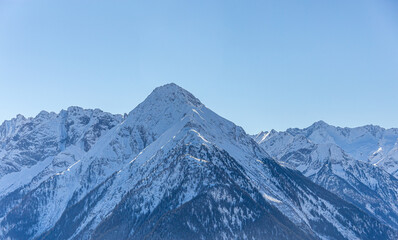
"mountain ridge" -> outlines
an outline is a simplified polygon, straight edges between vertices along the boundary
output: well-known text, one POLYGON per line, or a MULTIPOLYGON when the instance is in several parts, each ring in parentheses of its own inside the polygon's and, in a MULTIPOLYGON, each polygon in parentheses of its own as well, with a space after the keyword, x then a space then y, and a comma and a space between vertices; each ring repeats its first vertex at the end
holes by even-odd
MULTIPOLYGON (((318 184, 333 192, 348 201, 366 211, 395 228, 397 228, 398 218, 398 206, 396 205, 398 198, 398 181, 393 175, 394 172, 388 171, 378 164, 372 164, 371 160, 367 161, 357 159, 344 149, 348 147, 348 151, 356 149, 347 145, 339 145, 341 142, 346 143, 352 143, 356 145, 355 141, 346 140, 345 142, 338 138, 344 138, 362 141, 361 145, 365 145, 361 138, 368 138, 370 130, 388 131, 382 128, 374 127, 364 129, 358 128, 354 129, 357 133, 351 135, 349 127, 344 129, 346 134, 334 136, 334 131, 326 130, 334 127, 330 125, 322 124, 316 124, 304 129, 287 130, 286 132, 275 132, 265 135, 252 136, 269 154, 282 164, 298 170, 318 184)), ((376 138, 384 134, 372 132, 370 135, 376 138)), ((375 144, 374 149, 381 147, 375 144)), ((381 143, 388 143, 388 140, 381 143)))

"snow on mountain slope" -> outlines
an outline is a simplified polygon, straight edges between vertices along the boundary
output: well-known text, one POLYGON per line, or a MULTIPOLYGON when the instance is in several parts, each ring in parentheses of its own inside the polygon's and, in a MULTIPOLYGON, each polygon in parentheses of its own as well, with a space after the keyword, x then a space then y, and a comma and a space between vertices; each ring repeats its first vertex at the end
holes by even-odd
POLYGON ((0 154, 1 158, 0 165, 0 195, 3 195, 14 190, 19 187, 29 183, 33 180, 38 181, 38 175, 51 165, 50 175, 79 160, 77 156, 62 161, 62 156, 75 153, 79 155, 81 151, 87 152, 98 139, 110 129, 120 123, 122 119, 120 115, 114 115, 97 110, 87 110, 77 107, 70 107, 67 111, 63 110, 58 114, 42 111, 37 117, 27 119, 20 115, 15 119, 3 123, 0 127, 0 154))
MULTIPOLYGON (((98 139, 122 120, 122 116, 105 113, 100 110, 87 110, 77 107, 72 107, 62 111, 58 114, 42 112, 34 118, 26 119, 20 115, 15 119, 3 123, 0 127, 0 151, 1 155, 0 162, 0 219, 4 218, 8 213, 23 203, 24 199, 35 191, 35 189, 48 187, 47 183, 57 175, 62 175, 79 165, 81 158, 95 143, 98 139)), ((50 194, 59 194, 59 199, 50 205, 44 205, 41 213, 47 216, 42 218, 40 225, 50 226, 63 209, 58 204, 69 199, 64 198, 70 187, 76 180, 72 178, 64 183, 64 187, 56 186, 57 190, 48 189, 48 191, 55 190, 50 194)), ((48 196, 43 196, 45 201, 49 201, 48 196)), ((31 214, 39 211, 39 205, 38 209, 34 209, 31 214)))
POLYGON ((70 107, 67 111, 63 110, 58 114, 43 111, 34 118, 25 119, 21 114, 16 118, 9 121, 5 121, 0 127, 0 155, 2 159, 0 167, 0 177, 12 172, 19 172, 25 167, 30 167, 50 156, 54 156, 69 146, 76 145, 86 151, 88 151, 98 138, 106 131, 121 122, 121 116, 108 114, 98 110, 86 110, 76 107, 70 107))
POLYGON ((286 239, 300 238, 304 239, 305 234, 300 231, 273 207, 266 203, 253 187, 248 185, 244 192, 225 171, 224 168, 233 170, 235 175, 244 181, 235 162, 224 159, 228 155, 215 147, 195 130, 190 117, 185 117, 182 121, 167 131, 150 145, 138 156, 104 183, 106 190, 103 195, 93 192, 94 197, 86 197, 80 202, 68 209, 54 228, 42 236, 43 239, 51 239, 57 235, 64 239, 71 237, 78 238, 109 239, 113 238, 124 239, 143 239, 151 234, 160 235, 152 238, 172 239, 180 238, 184 235, 193 237, 198 234, 208 239, 227 238, 241 238, 245 235, 249 237, 267 234, 273 239, 281 238, 286 239), (168 215, 178 215, 178 210, 182 207, 190 209, 182 215, 189 221, 182 221, 182 216, 175 217, 172 224, 169 219, 163 220, 168 215), (70 212, 81 211, 81 205, 89 205, 91 208, 83 208, 84 213, 81 219, 77 219, 70 212), (71 223, 78 228, 65 234, 64 229, 71 223), (116 199, 111 208, 103 206, 104 202, 108 204, 110 199, 116 199), (265 214, 266 210, 272 216, 279 214, 278 220, 265 214), (261 206, 250 197, 254 196, 262 202, 261 206), (209 219, 198 223, 198 216, 209 219), (201 209, 195 206, 209 206, 209 209, 201 209), (169 226, 158 227, 160 221, 169 226), (242 230, 247 227, 252 228, 254 232, 242 230), (263 228, 257 228, 252 224, 258 224, 263 228), (213 205, 202 205, 205 201, 213 205), (154 231, 155 227, 160 229, 154 231), (275 232, 270 231, 275 228, 275 232))
MULTIPOLYGON (((183 239, 189 238, 206 239, 261 239, 265 237, 275 239, 396 239, 397 233, 365 212, 315 184, 296 171, 280 166, 242 129, 208 109, 190 93, 174 84, 169 84, 156 89, 124 119, 103 133, 86 149, 79 139, 70 144, 60 141, 64 147, 51 158, 50 163, 29 182, 0 197, 0 238, 25 239, 183 239)), ((6 136, 13 128, 7 127, 6 136)), ((46 160, 39 160, 34 166, 46 160)))
MULTIPOLYGON (((338 146, 330 141, 325 141, 330 143, 315 143, 306 136, 322 136, 326 139, 326 134, 317 134, 313 131, 309 135, 305 130, 302 135, 296 129, 293 135, 288 132, 279 132, 273 131, 264 138, 260 138, 259 144, 282 164, 298 170, 313 181, 378 218, 379 220, 384 222, 397 229, 398 227, 398 180, 383 170, 369 163, 353 159, 338 146)), ((315 140, 321 141, 319 137, 315 140)))
POLYGON ((385 129, 378 126, 369 125, 361 127, 351 128, 342 128, 329 125, 322 121, 320 121, 307 128, 303 129, 288 129, 287 132, 294 136, 297 135, 303 135, 313 142, 316 143, 334 143, 355 159, 375 164, 391 174, 398 176, 398 160, 397 156, 398 134, 398 128, 385 129))

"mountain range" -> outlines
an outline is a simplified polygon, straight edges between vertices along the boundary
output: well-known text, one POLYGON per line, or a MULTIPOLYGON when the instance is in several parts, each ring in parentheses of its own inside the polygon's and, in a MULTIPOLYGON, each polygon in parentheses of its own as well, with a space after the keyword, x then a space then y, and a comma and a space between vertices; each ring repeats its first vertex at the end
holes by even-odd
POLYGON ((269 132, 262 132, 252 137, 268 153, 281 164, 290 168, 298 170, 314 182, 353 204, 394 228, 398 228, 398 181, 396 177, 398 162, 397 152, 398 142, 398 129, 386 129, 372 125, 354 128, 342 128, 329 125, 322 121, 320 121, 305 129, 290 129, 280 132, 273 130, 269 132))
POLYGON ((0 239, 398 239, 397 181, 396 176, 397 130, 368 126, 359 129, 335 128, 321 121, 306 129, 290 129, 285 132, 273 131, 250 136, 240 127, 214 113, 189 92, 174 84, 168 84, 157 88, 140 104, 128 114, 122 116, 94 110, 71 107, 57 114, 43 111, 33 118, 26 118, 21 115, 0 125, 0 239))

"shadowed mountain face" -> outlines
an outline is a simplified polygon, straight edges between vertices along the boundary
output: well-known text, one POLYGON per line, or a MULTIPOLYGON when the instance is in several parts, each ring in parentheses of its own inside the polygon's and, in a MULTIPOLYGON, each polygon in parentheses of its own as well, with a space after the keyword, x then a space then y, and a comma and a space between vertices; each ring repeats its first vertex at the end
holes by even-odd
POLYGON ((95 110, 80 110, 81 114, 68 121, 63 121, 64 112, 39 120, 20 117, 4 123, 0 128, 1 166, 18 162, 15 168, 3 168, 0 180, 0 239, 11 239, 396 239, 396 232, 379 220, 314 183, 299 172, 279 165, 241 128, 211 111, 190 93, 174 84, 168 84, 154 90, 146 99, 125 117, 103 113, 94 114, 95 110), (29 151, 40 155, 36 158, 21 153, 29 151), (29 147, 20 147, 17 141, 30 143, 29 147))

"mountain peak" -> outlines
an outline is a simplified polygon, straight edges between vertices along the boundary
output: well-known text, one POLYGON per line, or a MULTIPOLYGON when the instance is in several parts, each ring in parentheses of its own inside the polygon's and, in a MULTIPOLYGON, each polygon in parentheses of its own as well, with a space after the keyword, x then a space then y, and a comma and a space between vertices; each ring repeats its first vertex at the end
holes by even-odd
POLYGON ((147 98, 129 113, 124 123, 131 127, 135 126, 150 132, 151 137, 158 137, 171 126, 179 122, 186 115, 202 109, 202 103, 189 92, 173 83, 171 83, 155 88, 147 98))
POLYGON ((151 94, 149 95, 145 101, 152 99, 161 100, 168 102, 174 102, 177 100, 181 102, 188 103, 194 106, 194 107, 198 107, 203 104, 192 94, 186 90, 174 83, 170 83, 165 85, 155 88, 151 94))
POLYGON ((313 129, 314 127, 317 128, 331 126, 322 120, 320 120, 316 122, 311 125, 310 128, 312 127, 313 129))
MULTIPOLYGON (((173 83, 171 83, 155 88, 149 96, 141 103, 134 109, 129 113, 129 116, 136 116, 133 118, 144 118, 155 120, 155 119, 160 120, 160 119, 165 120, 165 118, 170 118, 170 122, 181 119, 186 113, 191 111, 195 108, 199 108, 203 106, 201 102, 189 92, 186 90, 173 83)), ((133 120, 137 122, 137 119, 133 120)))

